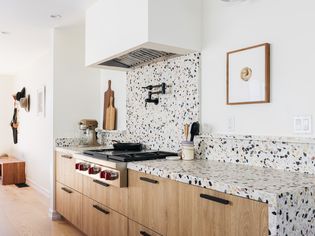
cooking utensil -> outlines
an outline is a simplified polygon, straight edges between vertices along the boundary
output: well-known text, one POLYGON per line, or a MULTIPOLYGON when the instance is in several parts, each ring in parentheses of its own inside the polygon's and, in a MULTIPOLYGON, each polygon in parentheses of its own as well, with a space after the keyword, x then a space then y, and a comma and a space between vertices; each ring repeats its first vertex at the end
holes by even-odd
POLYGON ((115 129, 116 113, 116 109, 113 104, 113 98, 111 95, 110 99, 110 103, 107 109, 106 110, 106 120, 105 129, 108 130, 113 130, 115 129))
POLYGON ((143 149, 143 145, 140 143, 126 143, 118 142, 114 140, 112 141, 117 143, 113 143, 114 150, 125 151, 141 151, 143 149))
POLYGON ((113 97, 113 107, 114 105, 114 92, 111 88, 111 80, 109 80, 108 83, 108 89, 109 90, 105 91, 104 96, 104 106, 103 123, 103 129, 106 129, 106 113, 107 109, 110 104, 110 97, 113 97))
POLYGON ((200 127, 199 122, 193 122, 191 126, 191 130, 190 132, 191 136, 190 137, 190 141, 193 142, 194 138, 194 136, 199 135, 199 131, 200 127))
POLYGON ((189 128, 189 124, 185 124, 184 127, 184 132, 185 140, 187 141, 188 140, 189 128))

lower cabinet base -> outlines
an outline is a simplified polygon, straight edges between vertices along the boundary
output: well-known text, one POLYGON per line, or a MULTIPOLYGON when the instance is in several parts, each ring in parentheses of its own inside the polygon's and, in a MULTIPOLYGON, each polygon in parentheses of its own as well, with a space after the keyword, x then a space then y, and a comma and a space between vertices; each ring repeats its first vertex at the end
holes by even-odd
POLYGON ((83 199, 83 232, 89 236, 128 236, 128 221, 127 217, 120 214, 115 211, 104 206, 89 198, 84 196, 83 199))

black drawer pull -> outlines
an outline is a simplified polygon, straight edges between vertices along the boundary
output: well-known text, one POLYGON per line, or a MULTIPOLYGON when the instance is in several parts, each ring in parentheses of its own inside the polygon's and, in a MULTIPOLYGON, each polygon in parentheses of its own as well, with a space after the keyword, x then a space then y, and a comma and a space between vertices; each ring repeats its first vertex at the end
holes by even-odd
POLYGON ((103 186, 105 187, 109 187, 111 185, 108 184, 95 179, 94 178, 93 182, 103 186))
POLYGON ((144 231, 140 231, 140 234, 144 236, 152 236, 144 231))
POLYGON ((66 192, 70 194, 72 193, 72 191, 64 187, 61 188, 61 189, 66 192))
POLYGON ((229 205, 230 203, 230 201, 220 198, 204 194, 200 194, 200 197, 208 200, 220 203, 225 205, 229 205))
POLYGON ((109 214, 110 212, 104 209, 97 205, 93 205, 94 208, 101 212, 105 214, 109 214))
POLYGON ((68 159, 72 159, 72 156, 68 155, 61 155, 61 157, 68 159))
POLYGON ((160 183, 156 180, 151 179, 144 177, 140 177, 140 180, 154 184, 157 184, 160 183))

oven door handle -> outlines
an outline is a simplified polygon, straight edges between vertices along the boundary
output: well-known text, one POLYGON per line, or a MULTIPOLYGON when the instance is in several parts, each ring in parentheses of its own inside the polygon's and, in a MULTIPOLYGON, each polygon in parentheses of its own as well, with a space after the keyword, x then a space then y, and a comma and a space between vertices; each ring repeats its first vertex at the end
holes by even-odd
POLYGON ((101 185, 105 187, 109 187, 111 185, 108 184, 95 179, 92 181, 97 184, 101 185))

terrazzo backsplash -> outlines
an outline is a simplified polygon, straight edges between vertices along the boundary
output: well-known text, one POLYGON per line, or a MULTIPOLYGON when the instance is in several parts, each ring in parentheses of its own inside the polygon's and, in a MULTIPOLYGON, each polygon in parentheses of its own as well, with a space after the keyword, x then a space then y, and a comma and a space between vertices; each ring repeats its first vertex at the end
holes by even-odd
MULTIPOLYGON (((180 144, 183 139, 183 128, 185 123, 191 123, 195 121, 199 121, 200 107, 200 103, 199 99, 200 93, 200 53, 195 53, 184 56, 170 59, 160 62, 139 67, 127 73, 127 110, 126 131, 125 136, 119 136, 117 139, 132 142, 142 142, 147 148, 170 151, 178 151, 180 148, 180 144), (153 98, 159 97, 159 104, 148 103, 145 107, 145 100, 148 96, 148 90, 143 88, 149 85, 157 85, 163 83, 167 83, 166 94, 152 95, 153 98)), ((98 135, 103 140, 115 139, 118 134, 107 132, 98 135)), ((155 89, 151 91, 157 91, 160 89, 155 89)))
POLYGON ((205 135, 197 136, 195 140, 196 156, 197 159, 205 159, 242 164, 267 168, 272 168, 304 173, 315 174, 315 139, 311 138, 295 138, 279 137, 235 135, 222 135, 215 134, 211 135, 205 135))

